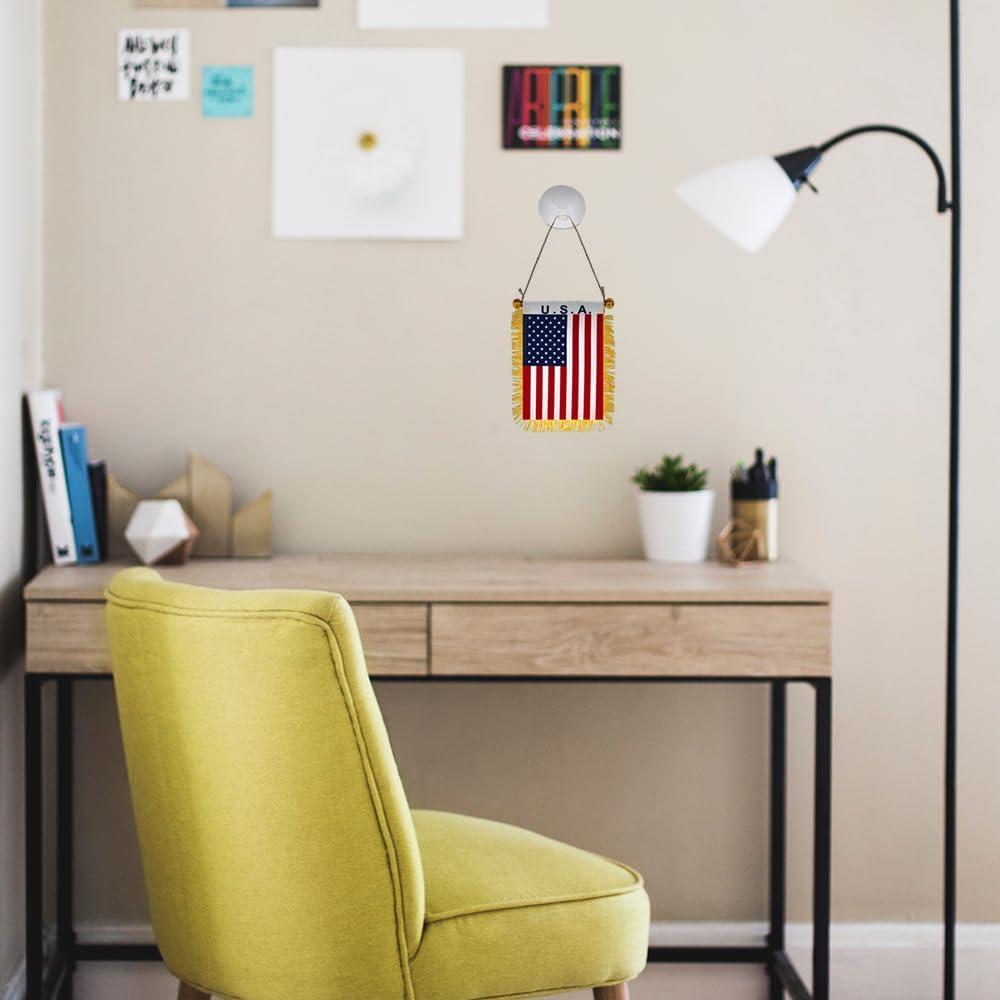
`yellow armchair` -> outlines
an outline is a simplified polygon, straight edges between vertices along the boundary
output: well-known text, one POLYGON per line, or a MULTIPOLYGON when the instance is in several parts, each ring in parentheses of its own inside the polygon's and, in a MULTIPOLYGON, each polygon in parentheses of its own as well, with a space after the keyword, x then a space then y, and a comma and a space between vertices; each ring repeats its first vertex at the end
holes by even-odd
POLYGON ((116 692, 153 925, 165 962, 181 982, 179 996, 191 1000, 213 996, 241 1000, 511 1000, 591 988, 600 1000, 628 998, 627 984, 645 965, 650 907, 640 875, 628 867, 512 826, 443 812, 409 810, 365 663, 350 605, 338 595, 304 591, 217 591, 163 582, 153 569, 130 569, 115 576, 108 591, 108 621, 116 692))

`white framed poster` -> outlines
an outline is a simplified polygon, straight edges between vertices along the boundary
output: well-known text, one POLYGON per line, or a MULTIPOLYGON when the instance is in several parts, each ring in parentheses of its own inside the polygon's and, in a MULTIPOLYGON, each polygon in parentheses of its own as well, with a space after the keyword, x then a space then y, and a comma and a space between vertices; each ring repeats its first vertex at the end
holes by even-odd
POLYGON ((548 28, 548 0, 357 0, 357 27, 364 29, 457 28, 548 28))
POLYGON ((464 194, 464 62, 461 50, 437 49, 288 47, 274 50, 273 171, 273 234, 281 238, 456 240, 462 237, 464 194))

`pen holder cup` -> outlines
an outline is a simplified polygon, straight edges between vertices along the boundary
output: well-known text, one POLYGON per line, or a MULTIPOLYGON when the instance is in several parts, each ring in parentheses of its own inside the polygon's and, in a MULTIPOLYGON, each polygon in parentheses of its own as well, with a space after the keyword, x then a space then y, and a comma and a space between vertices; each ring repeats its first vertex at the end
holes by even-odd
POLYGON ((745 525, 747 530, 759 532, 762 542, 760 554, 754 547, 745 558, 749 561, 759 560, 776 561, 778 557, 778 538, 777 534, 778 502, 777 497, 767 499, 733 499, 731 509, 732 519, 745 525))

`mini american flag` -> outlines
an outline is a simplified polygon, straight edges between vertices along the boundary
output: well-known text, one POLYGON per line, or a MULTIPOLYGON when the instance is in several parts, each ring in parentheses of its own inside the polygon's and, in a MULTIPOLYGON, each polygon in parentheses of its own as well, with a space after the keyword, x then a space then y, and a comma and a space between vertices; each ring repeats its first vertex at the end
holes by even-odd
POLYGON ((613 395, 613 341, 610 318, 601 302, 547 302, 525 304, 523 310, 515 309, 513 328, 514 353, 515 415, 529 430, 587 430, 610 423, 613 395))

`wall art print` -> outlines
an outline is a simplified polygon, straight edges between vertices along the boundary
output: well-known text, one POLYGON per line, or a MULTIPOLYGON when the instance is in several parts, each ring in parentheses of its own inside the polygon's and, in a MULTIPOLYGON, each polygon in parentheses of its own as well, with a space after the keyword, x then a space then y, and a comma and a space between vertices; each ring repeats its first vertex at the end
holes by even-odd
POLYGON ((133 7, 140 8, 181 9, 215 9, 238 8, 315 8, 319 6, 319 0, 132 0, 133 7))
POLYGON ((190 98, 190 32, 186 29, 165 29, 125 29, 118 32, 118 96, 120 100, 130 102, 182 101, 190 98))
POLYGON ((502 144, 505 149, 549 149, 618 150, 622 145, 621 67, 617 65, 507 65, 503 70, 502 144))
POLYGON ((207 118, 252 118, 254 105, 253 66, 203 66, 202 71, 202 115, 207 118))
POLYGON ((388 29, 435 28, 439 29, 544 28, 548 27, 548 0, 357 0, 357 26, 362 29, 388 29))
POLYGON ((464 194, 464 59, 460 49, 287 47, 274 50, 273 233, 282 238, 458 240, 462 237, 464 194))

